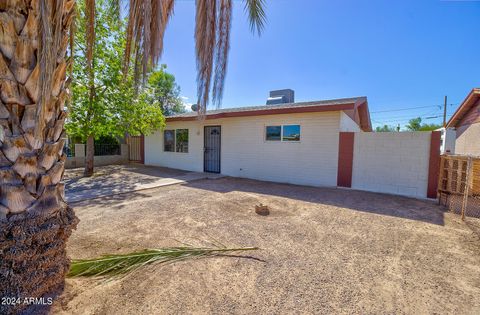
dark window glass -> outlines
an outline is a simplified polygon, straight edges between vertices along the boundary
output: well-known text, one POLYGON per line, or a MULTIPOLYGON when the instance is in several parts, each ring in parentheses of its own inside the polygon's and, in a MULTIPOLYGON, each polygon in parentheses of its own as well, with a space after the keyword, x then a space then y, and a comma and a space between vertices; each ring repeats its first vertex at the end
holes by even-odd
POLYGON ((175 131, 173 130, 164 130, 164 151, 169 152, 174 152, 175 135, 175 131))
POLYGON ((283 128, 283 135, 282 140, 285 141, 300 141, 300 125, 284 125, 283 128))
POLYGON ((281 140, 281 126, 267 126, 266 129, 266 140, 269 141, 277 141, 281 140))
POLYGON ((176 152, 188 153, 188 129, 177 129, 176 132, 176 152))

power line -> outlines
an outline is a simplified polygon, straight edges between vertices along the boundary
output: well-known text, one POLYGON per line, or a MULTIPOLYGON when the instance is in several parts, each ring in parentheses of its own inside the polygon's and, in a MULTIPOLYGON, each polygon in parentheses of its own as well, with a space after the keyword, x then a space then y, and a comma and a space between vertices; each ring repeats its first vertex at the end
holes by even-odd
MULTIPOLYGON (((438 107, 440 111, 440 108, 441 110, 443 105, 439 104, 437 105, 420 106, 416 107, 404 108, 399 109, 387 110, 377 111, 371 112, 372 114, 377 113, 393 112, 410 110, 417 109, 427 108, 438 107)), ((447 105, 450 105, 448 106, 458 105, 458 103, 452 103, 447 105)))
POLYGON ((412 119, 418 118, 418 117, 424 120, 426 120, 440 118, 442 117, 442 115, 430 116, 422 115, 424 116, 417 116, 415 117, 409 116, 409 118, 394 118, 385 120, 381 120, 373 119, 372 117, 372 121, 373 121, 380 124, 390 123, 399 122, 407 122, 411 120, 412 119))
MULTIPOLYGON (((434 111, 436 112, 429 112, 421 114, 414 114, 398 116, 393 116, 391 115, 383 117, 379 117, 375 115, 375 120, 379 120, 383 121, 388 120, 396 120, 406 118, 418 118, 416 117, 425 118, 426 120, 427 117, 440 115, 442 114, 438 111, 434 111)), ((453 114, 453 112, 449 114, 447 115, 449 116, 453 114)))

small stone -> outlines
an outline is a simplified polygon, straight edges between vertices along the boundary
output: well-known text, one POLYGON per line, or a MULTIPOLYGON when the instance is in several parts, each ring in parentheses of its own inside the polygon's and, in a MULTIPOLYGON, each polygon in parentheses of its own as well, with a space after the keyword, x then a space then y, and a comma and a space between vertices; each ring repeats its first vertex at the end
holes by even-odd
POLYGON ((255 206, 255 212, 260 215, 267 216, 265 215, 269 215, 269 210, 268 206, 260 204, 255 206))

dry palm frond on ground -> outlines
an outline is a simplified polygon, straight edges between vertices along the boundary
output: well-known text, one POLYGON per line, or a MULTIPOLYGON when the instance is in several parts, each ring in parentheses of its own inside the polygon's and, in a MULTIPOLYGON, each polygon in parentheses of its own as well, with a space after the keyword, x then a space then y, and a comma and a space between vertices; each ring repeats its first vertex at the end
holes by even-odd
POLYGON ((257 250, 257 247, 225 248, 179 247, 169 247, 171 248, 152 249, 148 249, 136 252, 125 254, 115 254, 105 255, 101 257, 92 259, 72 260, 71 267, 67 277, 93 277, 98 276, 109 277, 123 275, 144 266, 151 264, 156 264, 173 262, 186 259, 196 258, 210 256, 219 256, 228 253, 243 251, 257 250))

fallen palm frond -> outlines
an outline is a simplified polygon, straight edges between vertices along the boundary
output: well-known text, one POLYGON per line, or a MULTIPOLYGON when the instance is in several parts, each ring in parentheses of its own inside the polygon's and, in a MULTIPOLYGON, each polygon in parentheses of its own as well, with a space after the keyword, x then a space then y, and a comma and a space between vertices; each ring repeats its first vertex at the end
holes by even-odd
POLYGON ((227 252, 237 252, 242 251, 257 250, 257 247, 230 248, 174 247, 169 248, 155 249, 148 249, 141 251, 125 254, 105 255, 101 257, 93 259, 77 260, 73 260, 67 277, 77 277, 81 276, 88 277, 103 276, 108 277, 122 275, 126 274, 141 267, 151 264, 167 263, 186 259, 210 256, 218 256, 223 255, 227 252))

